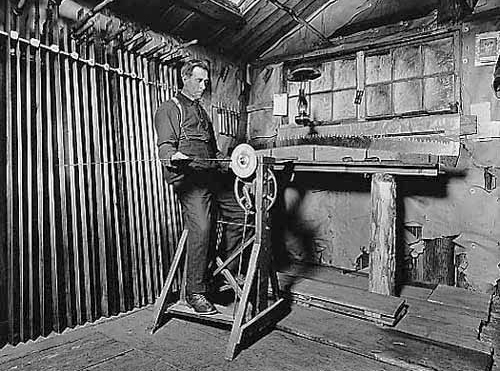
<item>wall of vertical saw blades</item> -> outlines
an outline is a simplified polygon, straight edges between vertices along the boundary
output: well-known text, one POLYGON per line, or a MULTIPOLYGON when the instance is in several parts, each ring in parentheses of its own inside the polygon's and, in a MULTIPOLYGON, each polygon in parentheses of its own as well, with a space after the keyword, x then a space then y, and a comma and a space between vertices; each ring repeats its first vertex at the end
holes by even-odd
POLYGON ((0 239, 1 243, 0 278, 2 297, 0 305, 0 333, 7 334, 7 341, 14 344, 123 312, 152 303, 160 292, 170 258, 178 240, 181 223, 179 206, 172 191, 162 181, 160 164, 156 159, 156 143, 153 118, 156 107, 172 95, 177 87, 175 69, 95 39, 75 41, 66 29, 46 23, 43 27, 21 25, 6 1, 4 28, 0 35, 1 100, 2 124, 0 130, 0 239))

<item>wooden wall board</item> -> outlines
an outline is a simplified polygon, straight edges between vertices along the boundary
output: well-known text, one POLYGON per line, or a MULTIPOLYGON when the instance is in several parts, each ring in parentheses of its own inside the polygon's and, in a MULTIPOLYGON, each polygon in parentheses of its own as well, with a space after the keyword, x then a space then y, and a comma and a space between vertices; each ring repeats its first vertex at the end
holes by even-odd
POLYGON ((473 350, 448 345, 433 341, 425 341, 390 328, 381 328, 372 324, 315 308, 306 308, 299 306, 294 306, 290 315, 278 324, 277 328, 282 331, 292 333, 325 344, 373 359, 378 360, 410 370, 426 370, 442 371, 457 370, 468 371, 489 370, 492 362, 491 355, 473 350))

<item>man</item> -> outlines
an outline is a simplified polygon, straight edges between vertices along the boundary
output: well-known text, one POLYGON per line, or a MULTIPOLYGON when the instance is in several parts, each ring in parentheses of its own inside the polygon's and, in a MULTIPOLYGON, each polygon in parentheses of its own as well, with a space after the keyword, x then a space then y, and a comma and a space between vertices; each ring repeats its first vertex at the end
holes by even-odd
MULTIPOLYGON (((213 229, 213 206, 217 206, 223 219, 238 223, 243 223, 243 211, 235 200, 230 183, 232 175, 228 170, 228 162, 211 161, 203 159, 224 158, 217 146, 212 124, 207 113, 200 104, 200 100, 209 82, 208 76, 209 68, 205 61, 191 60, 182 67, 181 74, 183 85, 181 92, 176 96, 160 106, 155 115, 155 126, 158 136, 159 156, 163 163, 165 180, 173 186, 181 201, 184 226, 188 231, 187 244, 187 264, 186 297, 187 302, 196 313, 208 315, 217 313, 216 308, 207 298, 207 274, 209 250, 213 229)), ((226 245, 229 252, 241 242, 242 226, 233 224, 226 227, 226 245)))

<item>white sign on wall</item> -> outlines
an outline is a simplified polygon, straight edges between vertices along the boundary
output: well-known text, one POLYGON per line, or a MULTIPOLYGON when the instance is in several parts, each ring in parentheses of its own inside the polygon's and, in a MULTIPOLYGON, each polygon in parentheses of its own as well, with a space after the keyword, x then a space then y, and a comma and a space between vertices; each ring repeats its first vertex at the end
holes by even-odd
POLYGON ((492 65, 496 64, 498 57, 500 54, 500 31, 490 32, 480 33, 476 35, 475 50, 475 66, 481 66, 492 65))
POLYGON ((288 95, 287 93, 283 93, 281 94, 274 94, 273 105, 273 115, 276 116, 287 116, 288 114, 288 95))

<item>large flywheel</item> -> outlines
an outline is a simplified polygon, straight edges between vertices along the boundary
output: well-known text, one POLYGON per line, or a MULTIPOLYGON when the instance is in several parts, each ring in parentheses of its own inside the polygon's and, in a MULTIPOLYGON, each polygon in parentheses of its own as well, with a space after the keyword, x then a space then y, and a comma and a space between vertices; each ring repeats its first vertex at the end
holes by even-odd
MULTIPOLYGON (((231 157, 231 167, 236 176, 234 187, 234 192, 237 202, 245 211, 250 212, 255 210, 255 205, 256 183, 258 178, 255 175, 258 164, 258 159, 255 151, 249 144, 240 144, 234 150, 231 157)), ((278 188, 277 187, 277 181, 275 175, 270 167, 266 167, 263 176, 263 187, 264 207, 268 212, 276 201, 278 188)))

